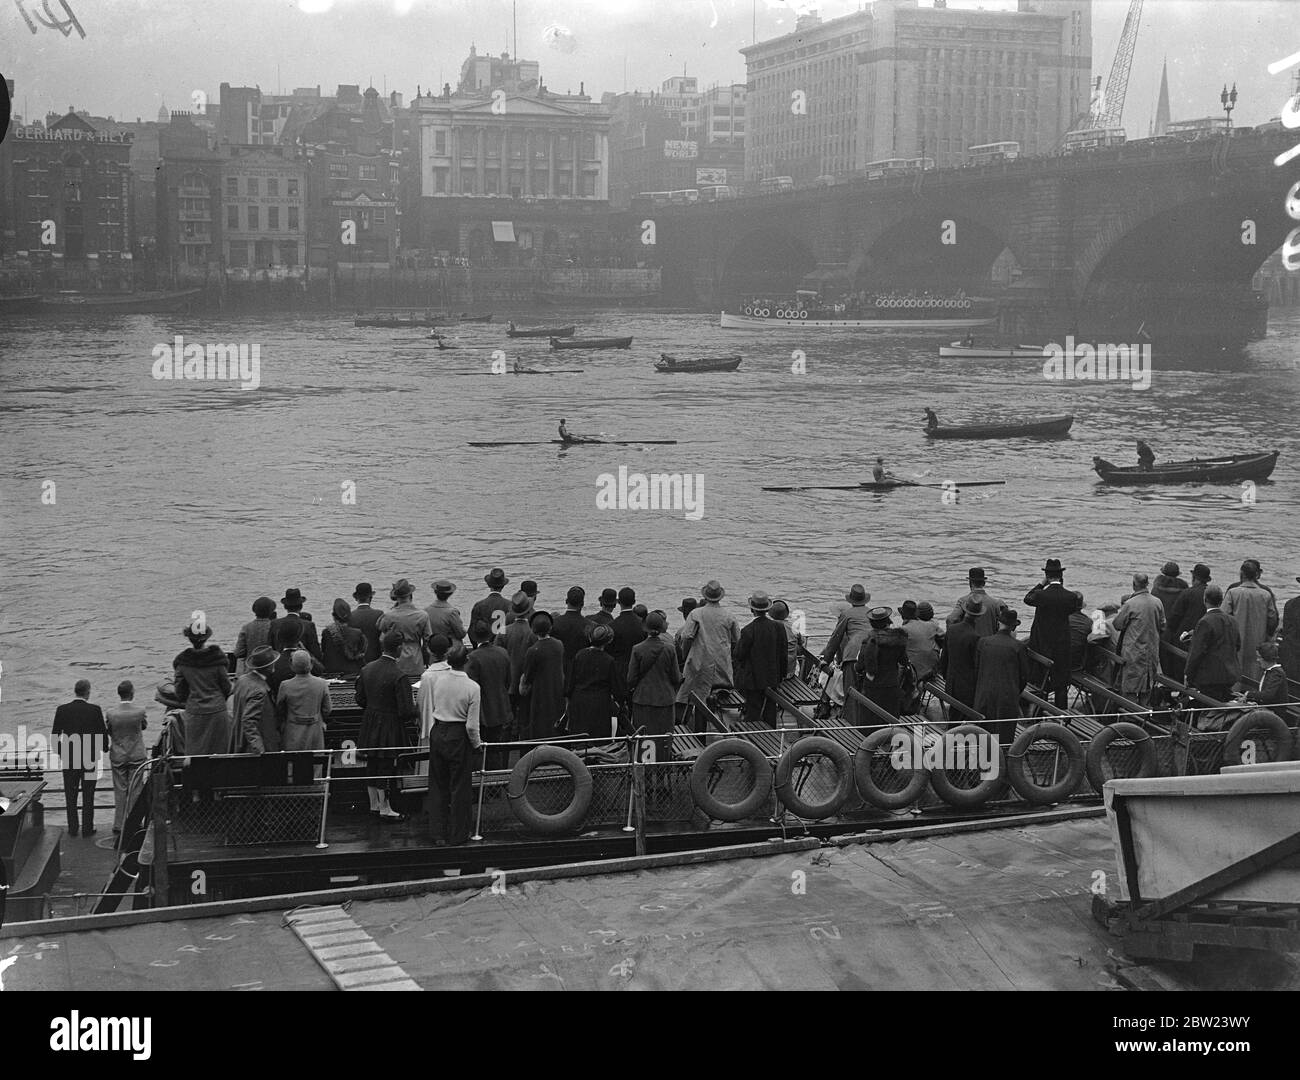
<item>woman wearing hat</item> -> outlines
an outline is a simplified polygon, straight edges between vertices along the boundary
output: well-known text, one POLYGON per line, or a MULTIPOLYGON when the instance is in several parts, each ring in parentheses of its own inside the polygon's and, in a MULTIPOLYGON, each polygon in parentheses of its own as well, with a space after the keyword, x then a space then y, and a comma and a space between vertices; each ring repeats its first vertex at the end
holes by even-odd
MULTIPOLYGON (((276 711, 281 727, 281 744, 284 751, 308 751, 323 750, 325 726, 330 713, 331 704, 326 680, 311 674, 311 656, 303 650, 294 653, 291 660, 293 677, 281 684, 276 696, 276 711)), ((296 771, 300 775, 311 776, 311 768, 296 771)))
MULTIPOLYGON (((894 717, 900 716, 902 704, 902 667, 907 661, 907 636, 903 631, 891 625, 893 610, 886 606, 871 608, 869 612, 870 631, 864 641, 856 665, 857 680, 863 695, 894 717)), ((879 724, 880 718, 860 707, 856 710, 861 719, 847 722, 863 724, 879 724)), ((845 715, 850 717, 850 702, 846 702, 845 715)))
POLYGON ((647 638, 633 647, 629 663, 627 682, 632 711, 632 726, 634 730, 643 728, 648 735, 655 736, 655 761, 672 761, 672 733, 675 715, 674 704, 682 677, 674 647, 661 637, 667 626, 665 614, 657 610, 649 613, 646 622, 647 638))
POLYGON ((246 659, 257 647, 270 644, 270 636, 275 617, 276 607, 275 600, 263 595, 253 602, 252 609, 255 618, 240 629, 234 651, 238 661, 235 674, 242 674, 246 669, 246 659))
POLYGON ((199 630, 190 624, 182 632, 191 645, 173 659, 175 696, 184 705, 183 724, 185 752, 189 755, 227 754, 231 736, 230 716, 227 710, 227 700, 232 691, 225 652, 218 645, 209 643, 212 633, 211 626, 204 625, 199 630))
POLYGON ((325 672, 351 678, 359 674, 363 665, 366 648, 364 632, 350 624, 351 607, 343 598, 336 598, 332 610, 333 622, 322 632, 321 639, 323 664, 325 672))
POLYGON ((552 621, 548 612, 540 611, 531 616, 530 629, 537 639, 526 651, 519 685, 522 702, 520 711, 521 739, 543 739, 552 737, 565 713, 564 692, 564 649, 562 643, 551 636, 552 621))
POLYGON ((418 678, 424 671, 428 661, 425 643, 430 635, 429 617, 425 611, 416 607, 412 600, 414 588, 407 579, 402 578, 395 582, 390 592, 390 598, 396 603, 379 619, 378 628, 381 635, 395 629, 402 634, 403 642, 401 653, 398 659, 399 670, 412 678, 418 678))
POLYGON ((592 628, 590 645, 577 653, 568 673, 564 692, 568 700, 568 730, 571 735, 610 738, 613 730, 612 719, 618 714, 624 695, 623 680, 617 664, 607 649, 614 639, 614 631, 607 625, 597 625, 592 628))
POLYGON ((675 700, 684 706, 689 704, 691 694, 698 695, 701 700, 706 699, 716 686, 733 686, 732 654, 739 641, 740 629, 735 617, 719 604, 726 592, 717 580, 710 580, 702 589, 703 603, 688 614, 681 635, 681 648, 686 658, 675 700))
POLYGON ((1181 592, 1188 588, 1188 582, 1180 576, 1180 568, 1178 563, 1172 560, 1165 563, 1160 573, 1155 577, 1151 587, 1151 594, 1161 601, 1167 618, 1172 611, 1175 602, 1181 592))

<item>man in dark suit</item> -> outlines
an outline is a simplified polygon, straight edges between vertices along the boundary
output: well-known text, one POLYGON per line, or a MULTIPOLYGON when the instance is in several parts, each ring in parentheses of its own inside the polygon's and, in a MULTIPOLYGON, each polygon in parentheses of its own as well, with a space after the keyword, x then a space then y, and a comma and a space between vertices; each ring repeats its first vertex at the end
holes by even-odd
POLYGON ((371 583, 363 582, 356 586, 353 596, 357 602, 348 619, 348 625, 362 631, 365 641, 365 653, 363 663, 369 663, 379 658, 382 651, 378 626, 383 612, 371 606, 374 593, 371 583))
POLYGON ((983 615, 983 604, 977 600, 968 598, 962 602, 963 621, 949 625, 938 665, 938 672, 944 676, 947 694, 973 709, 976 683, 976 649, 982 636, 977 624, 983 615))
POLYGON ((82 804, 80 830, 82 835, 89 836, 96 832, 93 823, 95 791, 100 758, 108 747, 108 729, 101 708, 88 702, 92 684, 81 678, 74 685, 74 700, 57 707, 52 729, 60 762, 67 810, 68 832, 71 837, 78 836, 78 797, 82 804))
MULTIPOLYGON (((1204 615, 1206 610, 1204 595, 1207 584, 1212 580, 1209 566, 1197 563, 1192 572, 1192 584, 1180 592, 1167 615, 1166 639, 1170 644, 1185 650, 1188 646, 1188 640, 1196 625, 1204 615)), ((1185 682, 1185 672, 1182 659, 1166 653, 1162 658, 1162 664, 1167 674, 1181 682, 1185 682)))
POLYGON ((1207 608, 1206 613, 1197 624, 1193 633, 1186 666, 1186 684, 1219 701, 1228 701, 1240 676, 1239 652, 1240 648, 1240 632, 1235 621, 1222 610, 1223 592, 1219 586, 1211 584, 1206 587, 1204 597, 1207 608))
POLYGON ((287 646, 284 637, 286 625, 291 622, 301 622, 303 626, 300 648, 306 649, 316 661, 323 661, 317 630, 311 615, 302 610, 305 598, 298 588, 289 588, 281 602, 287 614, 273 622, 270 634, 270 641, 273 648, 282 651, 287 646))
POLYGON ((1017 722, 1021 715, 1020 696, 1029 678, 1031 665, 1028 657, 1026 644, 1013 635, 1020 618, 1013 610, 1005 608, 998 613, 999 631, 993 635, 981 638, 976 649, 976 685, 974 707, 985 716, 988 730, 998 733, 1001 745, 1006 746, 1014 741, 1017 722))
POLYGON ((604 588, 601 593, 599 599, 599 610, 591 616, 589 621, 594 624, 601 624, 608 625, 612 628, 614 620, 614 610, 617 603, 617 592, 611 588, 604 588))
POLYGON ((1070 616, 1081 609, 1081 597, 1063 587, 1063 567, 1058 559, 1048 559, 1044 567, 1044 581, 1032 588, 1025 597, 1025 603, 1036 609, 1027 647, 1051 659, 1050 687, 1054 694, 1054 704, 1061 709, 1067 708, 1071 666, 1071 641, 1070 616))
POLYGON ((777 705, 767 697, 765 690, 780 684, 788 675, 788 644, 785 628, 767 616, 772 604, 767 593, 759 591, 749 597, 749 606, 754 619, 742 629, 733 653, 733 666, 735 685, 745 697, 745 721, 753 723, 761 723, 768 727, 775 727, 777 705))
MULTIPOLYGON (((261 673, 268 684, 273 704, 276 698, 280 684, 294 677, 292 666, 292 654, 297 651, 306 651, 302 636, 304 627, 311 624, 291 620, 286 622, 281 634, 282 649, 278 653, 278 657, 271 667, 261 673)), ((324 674, 324 664, 313 656, 311 664, 311 675, 320 676, 324 674)))
POLYGON ((579 585, 569 588, 566 597, 566 611, 554 619, 551 636, 563 643, 566 680, 576 654, 588 646, 590 621, 582 615, 582 608, 585 602, 585 592, 579 585))
POLYGON ((636 594, 632 588, 625 586, 616 594, 620 610, 611 625, 614 632, 614 639, 608 650, 619 672, 626 669, 634 646, 638 644, 648 636, 643 623, 633 610, 636 603, 636 594))
POLYGON ((479 621, 485 621, 494 635, 503 635, 507 622, 506 615, 511 611, 511 604, 502 596, 502 589, 509 583, 509 579, 501 568, 494 568, 483 578, 489 590, 488 595, 474 604, 471 610, 470 625, 479 621), (498 618, 497 611, 502 613, 498 618))

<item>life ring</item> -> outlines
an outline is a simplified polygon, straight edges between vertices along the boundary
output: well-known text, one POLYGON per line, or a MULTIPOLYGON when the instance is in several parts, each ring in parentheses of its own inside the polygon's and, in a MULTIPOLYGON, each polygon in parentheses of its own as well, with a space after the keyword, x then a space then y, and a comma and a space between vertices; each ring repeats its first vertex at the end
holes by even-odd
MULTIPOLYGON (((959 787, 953 783, 945 769, 934 769, 930 774, 931 785, 937 796, 950 806, 965 809, 979 807, 989 800, 1002 786, 1003 780, 998 769, 991 777, 982 780, 973 787, 959 787)), ((957 735, 973 735, 978 738, 989 739, 993 736, 983 728, 974 724, 960 724, 942 733, 945 742, 957 735)))
POLYGON ((801 319, 808 319, 808 314, 807 310, 800 310, 798 317, 801 319))
POLYGON ((1138 771, 1131 773, 1114 771, 1113 776, 1123 778, 1156 776, 1159 772, 1159 767, 1156 748, 1148 732, 1139 725, 1129 722, 1118 722, 1104 728, 1090 740, 1085 757, 1085 769, 1088 780, 1095 791, 1101 795, 1106 779, 1107 751, 1114 740, 1121 739, 1130 741, 1140 756, 1138 771))
POLYGON ((744 314, 747 316, 751 316, 755 313, 752 305, 747 305, 744 309, 744 314))
POLYGON ((972 302, 969 299, 961 301, 963 309, 969 310, 973 307, 972 302))
POLYGON ((854 787, 854 766, 847 750, 837 743, 825 737, 812 736, 803 739, 788 749, 778 762, 775 775, 777 794, 783 804, 798 817, 809 820, 820 820, 831 817, 839 811, 852 795, 854 787), (830 759, 836 771, 836 784, 834 792, 823 802, 809 802, 795 792, 791 779, 794 766, 812 754, 820 754, 830 759))
POLYGON ((771 794, 772 772, 768 760, 759 748, 749 741, 738 738, 725 738, 706 747, 695 761, 690 774, 690 792, 698 808, 713 819, 728 822, 740 821, 753 816, 763 808, 771 794), (748 795, 737 803, 727 803, 716 797, 710 789, 710 775, 721 759, 730 756, 743 758, 753 769, 755 776, 754 786, 748 795))
POLYGON ((878 308, 882 308, 888 305, 884 299, 877 297, 874 302, 875 306, 878 308))
POLYGON ((561 833, 576 830, 583 823, 592 799, 593 783, 591 773, 583 762, 569 750, 555 746, 544 745, 536 747, 519 759, 510 774, 507 791, 509 805, 517 820, 531 830, 541 833, 561 833), (555 765, 565 770, 572 779, 574 786, 573 796, 568 805, 558 814, 543 813, 530 803, 526 795, 527 783, 532 772, 543 765, 555 765))
POLYGON ((900 736, 912 742, 914 735, 901 725, 875 730, 863 740, 854 757, 854 775, 858 792, 863 800, 881 809, 894 810, 909 807, 920 798, 929 780, 928 770, 899 768, 891 759, 891 769, 905 781, 899 790, 887 791, 876 780, 872 772, 872 766, 880 752, 892 750, 896 746, 895 739, 900 736))
POLYGON ((1006 755, 1009 781, 1014 790, 1031 805, 1046 805, 1063 801, 1077 790, 1085 776, 1085 757, 1083 747, 1075 734, 1061 724, 1043 721, 1030 727, 1014 740, 1006 755), (1044 786, 1037 783, 1026 764, 1026 755, 1034 744, 1043 741, 1053 742, 1062 747, 1066 758, 1066 774, 1054 784, 1044 786))
POLYGON ((1228 730, 1223 747, 1223 760, 1225 764, 1235 765, 1243 763, 1241 757, 1244 744, 1250 736, 1254 736, 1254 741, 1260 741, 1257 732, 1265 733, 1263 737, 1272 738, 1276 743, 1276 757, 1261 760, 1288 761, 1291 755, 1293 735, 1285 722, 1272 711, 1267 709, 1255 709, 1239 717, 1228 730))
POLYGON ((762 317, 766 318, 770 316, 770 308, 763 308, 759 313, 762 317))
POLYGON ((775 309, 775 314, 777 318, 786 318, 786 313, 785 309, 781 309, 777 308, 779 309, 775 309))

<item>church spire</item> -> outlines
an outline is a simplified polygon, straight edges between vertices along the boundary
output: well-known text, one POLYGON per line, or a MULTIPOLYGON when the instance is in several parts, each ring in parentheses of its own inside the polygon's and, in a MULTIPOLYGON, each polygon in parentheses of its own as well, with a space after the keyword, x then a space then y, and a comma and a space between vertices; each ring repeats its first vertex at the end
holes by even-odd
POLYGON ((1169 96, 1167 74, 1167 58, 1162 64, 1162 72, 1153 134, 1158 136, 1165 135, 1170 118, 1169 96))

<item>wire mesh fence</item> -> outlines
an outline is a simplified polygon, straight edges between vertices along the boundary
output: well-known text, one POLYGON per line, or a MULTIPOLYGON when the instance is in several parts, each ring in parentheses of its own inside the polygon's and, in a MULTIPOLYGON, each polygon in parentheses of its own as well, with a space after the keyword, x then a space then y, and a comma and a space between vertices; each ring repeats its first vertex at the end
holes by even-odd
POLYGON ((321 782, 290 790, 190 790, 183 787, 172 789, 169 827, 177 844, 192 848, 316 842, 319 837, 325 808, 326 784, 321 782))

